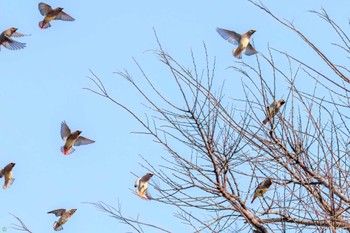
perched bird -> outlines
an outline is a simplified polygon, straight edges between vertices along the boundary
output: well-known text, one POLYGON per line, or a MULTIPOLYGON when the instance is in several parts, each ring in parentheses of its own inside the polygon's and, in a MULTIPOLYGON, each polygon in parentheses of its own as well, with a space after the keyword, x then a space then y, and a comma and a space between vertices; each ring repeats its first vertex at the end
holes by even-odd
POLYGON ((142 177, 137 179, 134 185, 135 188, 137 188, 137 192, 140 198, 147 199, 145 200, 150 200, 151 198, 150 193, 148 191, 148 184, 150 180, 153 175, 152 173, 148 173, 142 177))
POLYGON ((46 3, 40 2, 38 6, 40 13, 44 16, 45 16, 43 20, 39 22, 39 26, 41 29, 45 29, 49 27, 51 27, 50 22, 50 21, 55 20, 74 21, 75 19, 66 13, 62 11, 64 9, 60 7, 53 9, 52 8, 52 7, 46 3))
POLYGON ((279 112, 280 108, 284 103, 285 105, 285 100, 281 99, 283 100, 275 101, 271 104, 271 105, 267 107, 267 115, 265 119, 263 120, 262 124, 264 125, 270 120, 279 112))
POLYGON ((221 36, 223 38, 229 42, 233 44, 238 45, 238 47, 232 51, 233 56, 240 59, 242 58, 241 54, 242 52, 249 56, 257 53, 257 52, 250 43, 250 36, 256 32, 255 30, 250 30, 244 34, 241 35, 233 31, 228 30, 220 28, 215 29, 221 36))
POLYGON ((0 47, 2 45, 8 49, 11 50, 23 49, 24 48, 26 44, 24 43, 19 42, 12 39, 9 37, 20 37, 25 36, 24 34, 17 32, 18 29, 14 27, 12 27, 4 31, 0 34, 0 47))
POLYGON ((3 189, 7 189, 9 184, 12 185, 12 184, 14 180, 13 176, 12 175, 12 170, 15 165, 15 163, 14 162, 10 163, 3 168, 0 172, 0 177, 1 179, 4 175, 4 181, 5 179, 3 189))
POLYGON ((48 214, 53 213, 51 214, 55 214, 56 217, 58 217, 60 216, 59 220, 54 222, 53 227, 55 231, 59 231, 63 229, 62 225, 66 223, 70 217, 74 214, 77 209, 72 209, 68 211, 65 210, 67 209, 58 209, 56 210, 55 210, 47 212, 48 214))
POLYGON ((65 145, 61 147, 61 151, 64 155, 68 155, 74 152, 76 150, 75 149, 71 147, 76 146, 84 145, 88 144, 96 142, 94 141, 89 139, 81 136, 78 135, 80 135, 82 131, 78 130, 77 130, 72 133, 70 129, 64 120, 61 124, 61 138, 65 141, 65 145))
POLYGON ((251 202, 252 204, 254 201, 257 197, 261 197, 266 193, 273 182, 273 179, 272 178, 268 178, 266 179, 260 183, 256 189, 255 189, 253 198, 251 202))

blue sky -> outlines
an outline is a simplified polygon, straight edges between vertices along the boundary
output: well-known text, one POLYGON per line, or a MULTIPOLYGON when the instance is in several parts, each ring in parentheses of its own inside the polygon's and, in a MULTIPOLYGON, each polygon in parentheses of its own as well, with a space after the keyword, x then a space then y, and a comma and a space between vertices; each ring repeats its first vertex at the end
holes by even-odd
MULTIPOLYGON (((81 203, 103 201, 115 206, 120 201, 125 216, 140 216, 141 220, 154 223, 176 232, 191 231, 172 216, 174 210, 154 202, 141 200, 131 193, 135 179, 131 172, 144 176, 147 171, 140 166, 140 154, 157 164, 166 151, 152 142, 152 138, 130 133, 143 129, 132 117, 106 100, 82 89, 93 85, 87 78, 90 69, 102 79, 113 96, 142 115, 147 109, 142 106, 142 101, 125 81, 113 73, 127 69, 136 79, 140 75, 131 58, 135 57, 159 86, 171 96, 172 91, 167 82, 167 73, 152 53, 145 51, 157 48, 153 27, 156 31, 163 47, 183 64, 190 66, 190 50, 203 59, 203 42, 205 42, 211 57, 217 59, 216 76, 218 84, 225 80, 227 89, 231 95, 242 93, 239 85, 241 77, 226 68, 236 61, 231 54, 232 46, 216 33, 215 28, 220 27, 243 33, 251 29, 258 31, 253 35, 255 47, 260 52, 266 54, 268 45, 307 59, 314 59, 313 52, 303 44, 300 39, 247 1, 200 1, 174 1, 170 2, 148 1, 47 1, 53 7, 61 7, 76 20, 72 22, 53 21, 51 29, 41 30, 37 23, 43 19, 38 10, 38 1, 0 0, 0 31, 13 27, 19 28, 19 32, 32 35, 14 39, 27 44, 25 49, 12 52, 1 46, 0 57, 0 104, 1 108, 0 135, 0 168, 12 161, 16 162, 13 172, 16 180, 8 190, 0 190, 0 233, 3 226, 8 228, 7 232, 16 232, 9 227, 16 220, 8 213, 13 213, 22 219, 34 233, 53 232, 52 225, 56 217, 45 212, 58 208, 79 209, 65 226, 64 232, 125 232, 131 229, 121 224, 89 205, 81 203), (71 156, 64 157, 59 151, 63 143, 60 137, 60 124, 64 119, 72 130, 83 130, 82 135, 96 141, 93 145, 79 146, 71 156)), ((320 18, 306 11, 324 8, 340 25, 348 25, 348 5, 346 0, 335 3, 328 1, 281 1, 273 0, 263 2, 280 17, 291 20, 333 59, 337 53, 332 50, 331 42, 337 42, 335 37, 326 33, 330 30, 320 18)), ((255 57, 243 57, 246 62, 255 61, 255 57)), ((278 94, 281 98, 286 90, 281 89, 278 94)))

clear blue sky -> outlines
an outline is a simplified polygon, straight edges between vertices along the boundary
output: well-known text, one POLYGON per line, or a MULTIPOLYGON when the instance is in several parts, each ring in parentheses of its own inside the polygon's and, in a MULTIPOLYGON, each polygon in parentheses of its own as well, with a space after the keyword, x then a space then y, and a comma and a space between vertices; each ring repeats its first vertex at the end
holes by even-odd
MULTIPOLYGON (((242 33, 254 28, 257 32, 253 36, 256 49, 265 54, 267 45, 301 56, 312 51, 303 45, 300 39, 277 23, 256 7, 245 1, 167 1, 52 1, 45 2, 54 7, 63 7, 66 12, 76 19, 74 22, 52 21, 52 27, 45 30, 39 29, 38 23, 42 18, 36 1, 0 0, 0 31, 17 26, 19 32, 32 35, 14 39, 28 44, 24 50, 11 51, 1 46, 0 57, 0 104, 1 108, 0 135, 0 168, 12 161, 16 162, 13 172, 16 180, 8 190, 0 190, 0 233, 3 226, 8 228, 7 232, 16 232, 10 228, 10 223, 17 223, 9 213, 13 213, 22 219, 34 233, 53 232, 52 225, 57 218, 45 212, 58 208, 79 209, 64 227, 64 232, 104 233, 115 232, 124 232, 132 230, 92 207, 81 203, 103 201, 115 206, 120 202, 125 216, 135 217, 139 215, 140 219, 177 232, 191 231, 174 218, 172 208, 141 200, 131 192, 135 179, 131 172, 142 175, 147 172, 140 165, 140 153, 156 165, 165 151, 153 143, 151 138, 129 133, 142 130, 139 124, 126 112, 107 101, 83 89, 93 85, 86 77, 91 69, 105 82, 112 95, 141 114, 146 110, 141 104, 141 98, 133 93, 127 83, 113 73, 127 68, 137 79, 138 73, 131 57, 136 58, 150 75, 171 94, 171 88, 166 85, 167 74, 153 55, 144 51, 157 48, 152 27, 156 30, 165 50, 176 57, 181 63, 190 65, 190 52, 191 48, 201 60, 203 56, 202 41, 206 43, 210 56, 217 58, 217 74, 218 84, 225 80, 232 94, 241 92, 239 75, 225 69, 235 61, 231 54, 232 45, 222 39, 215 31, 216 26, 242 33), (64 119, 72 130, 83 130, 82 135, 95 140, 94 144, 78 147, 72 155, 64 157, 59 150, 63 143, 60 137, 60 124, 64 119)), ((334 37, 326 35, 329 29, 321 20, 306 10, 319 10, 321 6, 327 9, 330 15, 343 26, 348 24, 348 1, 312 1, 283 1, 273 0, 263 2, 280 17, 294 21, 295 26, 300 28, 332 58, 337 55, 331 49, 330 42, 336 42, 334 37)), ((246 62, 256 62, 254 57, 243 57, 246 62)), ((286 90, 279 90, 278 96, 283 97, 286 90)), ((157 195, 151 187, 150 194, 157 195)))

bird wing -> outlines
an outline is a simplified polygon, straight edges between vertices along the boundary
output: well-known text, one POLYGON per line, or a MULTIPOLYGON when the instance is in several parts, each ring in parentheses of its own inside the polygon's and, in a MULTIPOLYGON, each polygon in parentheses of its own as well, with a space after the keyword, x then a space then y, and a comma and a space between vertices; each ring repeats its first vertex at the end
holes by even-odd
POLYGON ((246 48, 245 50, 245 54, 249 56, 252 55, 257 54, 255 53, 259 53, 253 48, 253 46, 249 43, 246 48))
POLYGON ((94 141, 89 139, 81 136, 80 135, 74 144, 74 146, 77 146, 90 144, 96 142, 94 141))
POLYGON ((11 35, 14 37, 19 37, 28 36, 31 34, 24 34, 17 32, 15 32, 11 35))
POLYGON ((75 19, 66 13, 62 11, 56 16, 55 20, 71 21, 74 21, 75 19))
MULTIPOLYGON (((135 188, 139 186, 140 180, 142 178, 138 178, 135 182, 134 186, 135 188)), ((1 176, 1 172, 0 174, 1 176)), ((0 176, 0 178, 1 178, 1 177, 0 176)))
POLYGON ((61 216, 66 212, 66 209, 57 209, 55 210, 54 210, 47 212, 48 214, 53 213, 51 214, 55 214, 56 217, 61 216))
POLYGON ((25 47, 25 43, 23 43, 13 40, 10 38, 6 36, 5 35, 5 39, 4 39, 1 44, 5 47, 10 50, 14 50, 21 49, 25 47))
POLYGON ((71 130, 70 129, 64 120, 61 124, 61 136, 62 140, 66 141, 67 137, 71 134, 71 130))
POLYGON ((238 44, 239 40, 240 42, 241 36, 241 35, 233 31, 228 30, 220 28, 218 28, 215 30, 219 33, 222 38, 233 44, 238 44))
POLYGON ((40 12, 43 16, 47 15, 47 13, 53 10, 51 6, 45 3, 41 2, 40 2, 38 6, 38 8, 40 12))
POLYGON ((152 197, 151 196, 148 190, 149 189, 147 189, 144 194, 144 196, 146 199, 147 200, 151 200, 152 197))

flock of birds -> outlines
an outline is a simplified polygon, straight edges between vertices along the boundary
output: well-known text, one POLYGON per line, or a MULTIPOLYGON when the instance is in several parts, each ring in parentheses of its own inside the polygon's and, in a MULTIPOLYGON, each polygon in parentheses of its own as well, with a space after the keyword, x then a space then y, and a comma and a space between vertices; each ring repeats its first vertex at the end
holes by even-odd
MULTIPOLYGON (((216 28, 220 36, 229 42, 238 45, 232 52, 233 56, 239 59, 242 58, 242 53, 243 53, 249 56, 258 53, 250 43, 250 37, 257 31, 251 30, 242 35, 233 31, 220 28, 216 28)), ((81 136, 80 135, 82 131, 78 130, 72 132, 64 120, 61 124, 61 137, 65 144, 61 147, 61 151, 65 156, 75 152, 74 146, 86 145, 96 142, 92 140, 81 136)), ((39 26, 42 30, 51 27, 50 21, 55 20, 74 21, 74 18, 63 11, 63 8, 59 7, 54 9, 48 4, 41 2, 38 6, 40 13, 44 16, 43 20, 39 22, 39 26)), ((13 27, 2 32, 0 36, 0 48, 1 45, 10 50, 23 49, 26 44, 14 40, 10 37, 21 37, 26 35, 18 32, 17 33, 17 28, 13 27)), ((151 200, 151 196, 148 190, 148 184, 154 173, 147 173, 147 174, 137 179, 134 186, 139 197, 146 200, 151 200)), ((55 231, 59 231, 63 229, 62 225, 66 223, 71 216, 75 213, 77 209, 65 210, 67 209, 57 209, 48 212, 48 214, 55 214, 59 219, 53 223, 53 227, 55 231)), ((286 103, 284 100, 273 101, 273 103, 267 107, 266 117, 262 122, 263 126, 268 122, 273 123, 273 119, 279 111, 281 106, 286 103)), ((0 170, 0 178, 4 177, 4 182, 3 189, 7 189, 14 181, 12 171, 16 163, 12 162, 0 170)), ((251 203, 253 203, 256 198, 262 196, 266 193, 273 182, 272 178, 268 178, 261 182, 255 190, 251 203)))

